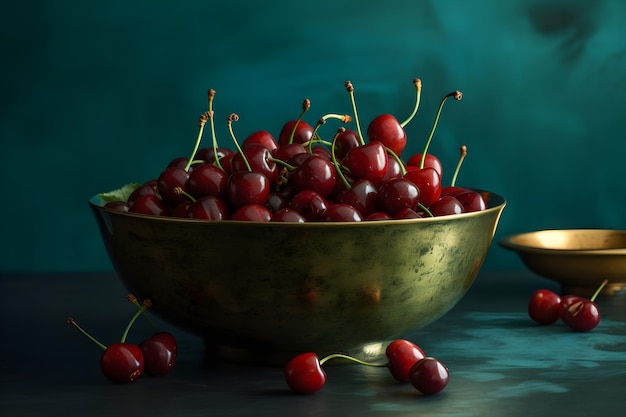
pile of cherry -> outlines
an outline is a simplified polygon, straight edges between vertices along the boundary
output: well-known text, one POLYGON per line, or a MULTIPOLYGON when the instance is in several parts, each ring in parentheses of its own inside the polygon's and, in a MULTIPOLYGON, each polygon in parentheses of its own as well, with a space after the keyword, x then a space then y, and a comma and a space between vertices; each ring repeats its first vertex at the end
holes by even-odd
POLYGON ((158 331, 138 344, 129 343, 126 340, 130 330, 137 318, 144 313, 146 309, 150 307, 151 303, 149 299, 144 300, 141 305, 133 295, 129 293, 128 300, 137 306, 138 310, 133 316, 126 327, 120 341, 107 346, 103 344, 87 332, 71 317, 67 318, 67 323, 73 326, 95 343, 103 350, 100 360, 100 368, 104 376, 112 382, 117 383, 129 383, 135 381, 144 373, 154 377, 162 376, 170 372, 177 358, 177 342, 171 333, 163 331, 158 331))
POLYGON ((604 280, 594 293, 589 299, 576 295, 569 294, 562 297, 555 292, 545 289, 540 289, 534 292, 529 301, 528 308, 528 313, 531 319, 540 324, 548 325, 556 323, 560 319, 574 331, 583 332, 592 330, 599 324, 601 316, 600 311, 595 300, 608 281, 604 280))
POLYGON ((414 343, 404 339, 398 339, 391 342, 386 349, 387 363, 373 363, 362 361, 350 356, 338 353, 328 355, 321 359, 315 352, 309 352, 300 354, 291 359, 287 364, 284 371, 287 384, 292 391, 301 394, 311 394, 323 388, 327 380, 327 375, 322 366, 331 359, 339 359, 348 360, 362 365, 388 368, 393 378, 402 383, 411 383, 416 390, 425 395, 437 394, 445 388, 449 381, 449 370, 442 362, 432 356, 426 356, 423 350, 414 343))
POLYGON ((384 220, 429 217, 483 210, 487 206, 480 192, 454 185, 459 168, 467 151, 465 146, 461 146, 461 157, 449 187, 442 187, 442 162, 428 150, 443 107, 448 98, 462 99, 461 91, 450 92, 441 100, 435 120, 422 152, 403 159, 402 153, 407 143, 405 127, 417 113, 421 94, 421 80, 414 79, 416 97, 414 109, 406 120, 399 122, 393 115, 383 114, 370 121, 364 136, 358 118, 353 84, 348 80, 345 85, 352 103, 353 116, 331 113, 323 115, 313 127, 302 119, 310 108, 310 100, 305 99, 299 117, 284 124, 277 139, 268 131, 257 131, 247 136, 241 145, 234 132, 233 125, 239 118, 234 112, 226 118, 228 130, 235 148, 220 147, 216 138, 213 105, 215 90, 208 90, 208 110, 200 116, 198 135, 190 158, 174 158, 156 178, 137 185, 122 198, 111 193, 101 194, 107 206, 114 209, 149 215, 214 220, 267 221, 283 222, 384 220), (340 126, 330 140, 322 138, 320 129, 331 119, 347 124, 355 121, 355 130, 340 126), (212 146, 201 147, 202 135, 208 122, 212 133, 212 146))

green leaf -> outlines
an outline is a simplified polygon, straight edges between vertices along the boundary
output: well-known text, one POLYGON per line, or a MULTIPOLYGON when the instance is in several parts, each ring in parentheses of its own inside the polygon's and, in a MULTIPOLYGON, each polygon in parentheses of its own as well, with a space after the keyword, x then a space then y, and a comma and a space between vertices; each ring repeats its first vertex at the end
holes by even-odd
POLYGON ((99 193, 98 196, 102 199, 102 203, 105 204, 112 201, 127 201, 131 193, 142 184, 136 183, 129 183, 115 190, 109 192, 103 193, 99 193))

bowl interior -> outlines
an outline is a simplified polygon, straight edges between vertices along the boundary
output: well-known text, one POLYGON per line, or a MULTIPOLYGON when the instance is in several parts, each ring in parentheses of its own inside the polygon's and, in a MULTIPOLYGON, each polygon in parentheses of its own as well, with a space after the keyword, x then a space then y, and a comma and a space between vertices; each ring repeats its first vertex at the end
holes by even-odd
POLYGON ((626 250, 626 230, 581 229, 571 229, 569 230, 545 230, 515 235, 502 240, 503 245, 512 249, 521 250, 585 251, 626 250))

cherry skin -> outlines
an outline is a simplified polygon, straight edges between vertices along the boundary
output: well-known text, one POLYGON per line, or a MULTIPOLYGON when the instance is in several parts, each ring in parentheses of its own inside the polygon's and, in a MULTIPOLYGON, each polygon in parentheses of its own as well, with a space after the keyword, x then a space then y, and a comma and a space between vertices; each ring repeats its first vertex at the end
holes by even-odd
POLYGON ((278 148, 278 144, 274 138, 269 132, 265 131, 258 131, 251 134, 246 138, 242 144, 243 149, 251 145, 256 144, 263 146, 271 152, 273 152, 278 148))
POLYGON ((367 216, 372 213, 378 210, 378 191, 372 182, 366 179, 360 179, 348 189, 345 189, 338 194, 336 198, 336 203, 342 203, 349 204, 358 210, 363 216, 367 216))
POLYGON ((330 204, 322 195, 312 190, 303 190, 294 195, 289 207, 295 210, 307 219, 307 221, 319 221, 330 204))
POLYGON ((394 219, 390 216, 390 215, 384 212, 379 211, 377 212, 371 213, 371 214, 367 216, 364 220, 369 221, 390 220, 394 219))
POLYGON ((386 173, 388 162, 387 153, 383 144, 377 140, 349 150, 347 154, 342 161, 342 165, 348 169, 352 177, 358 179, 363 178, 368 179, 375 183, 382 179, 386 173))
POLYGON ((287 364, 284 371, 287 384, 292 391, 302 394, 311 394, 320 390, 326 384, 327 376, 321 366, 319 357, 314 352, 308 352, 299 355, 291 359, 287 364))
POLYGON ((303 154, 308 154, 307 150, 302 144, 298 143, 294 143, 281 146, 272 153, 274 158, 278 159, 285 162, 291 161, 289 160, 296 155, 303 154))
POLYGON ((327 222, 359 222, 363 220, 362 214, 354 207, 348 204, 342 203, 337 203, 329 206, 324 213, 322 217, 322 221, 327 222))
POLYGON ((294 170, 289 177, 289 185, 298 191, 307 190, 312 190, 317 192, 325 198, 331 194, 335 188, 337 174, 334 165, 322 156, 312 155, 307 158, 298 166, 294 170))
POLYGON ((187 191, 187 183, 190 174, 185 169, 177 167, 167 167, 160 175, 157 181, 158 189, 159 193, 164 201, 168 204, 173 205, 177 204, 188 198, 184 195, 176 192, 176 187, 187 191))
POLYGON ((127 202, 121 201, 108 201, 103 207, 108 208, 117 211, 124 212, 128 212, 130 208, 129 204, 127 202))
POLYGON ((389 181, 380 187, 378 195, 379 195, 379 205, 381 210, 393 217, 401 210, 407 208, 414 210, 416 209, 420 198, 420 191, 416 185, 405 178, 398 178, 389 181))
POLYGON ((378 116, 372 120, 368 126, 367 134, 368 141, 379 141, 387 148, 391 149, 395 154, 399 156, 405 148, 407 141, 407 137, 403 128, 395 117, 389 114, 384 114, 378 116))
POLYGON ((170 372, 176 361, 177 355, 177 343, 174 337, 168 332, 159 332, 139 343, 139 347, 143 353, 144 361, 144 372, 149 375, 154 376, 161 376, 170 372))
POLYGON ((306 218, 299 213, 295 210, 288 208, 284 208, 274 213, 270 221, 275 222, 290 222, 301 223, 306 222, 306 218))
POLYGON ((100 365, 102 372, 106 378, 115 383, 129 383, 134 381, 143 373, 144 367, 144 359, 142 351, 137 345, 123 342, 119 342, 110 345, 104 351, 100 360, 100 365))
POLYGON ((229 211, 228 207, 224 201, 218 197, 214 196, 206 196, 200 198, 189 206, 187 210, 188 217, 196 219, 211 220, 227 220, 229 217, 229 211))
POLYGON ((584 298, 580 296, 569 294, 562 297, 561 296, 561 301, 559 307, 559 318, 563 318, 566 313, 567 309, 574 303, 583 300, 584 298))
POLYGON ((336 138, 334 147, 335 157, 339 160, 343 159, 347 153, 350 149, 355 148, 361 145, 360 139, 358 134, 355 130, 342 128, 342 129, 338 134, 336 138))
POLYGON ((385 173, 382 178, 374 183, 377 187, 381 186, 385 183, 393 179, 400 178, 403 176, 402 172, 402 168, 400 164, 397 159, 388 153, 387 160, 388 158, 387 169, 385 173))
POLYGON ((438 393, 446 387, 449 381, 449 372, 446 366, 441 362, 435 358, 431 357, 425 357, 414 364, 409 373, 409 378, 412 385, 420 392, 425 395, 433 395, 438 393))
POLYGON ((264 206, 257 204, 249 204, 239 208, 230 216, 230 220, 246 221, 261 222, 269 222, 272 217, 272 213, 269 209, 264 206))
MULTIPOLYGON (((278 166, 272 159, 272 155, 269 149, 262 145, 256 144, 250 144, 249 146, 243 149, 243 153, 250 166, 252 171, 263 173, 267 178, 269 182, 274 182, 278 176, 278 166)), ((247 170, 247 165, 245 165, 244 158, 239 152, 233 156, 231 163, 231 167, 233 171, 243 171, 247 170)))
POLYGON ((129 212, 134 213, 151 215, 158 216, 169 216, 169 210, 162 200, 158 196, 154 194, 144 194, 137 198, 133 205, 130 207, 129 212))
POLYGON ((263 174, 259 172, 249 171, 239 171, 231 174, 228 179, 226 192, 227 194, 227 200, 231 207, 236 210, 238 208, 250 204, 254 204, 265 205, 268 199, 270 190, 270 183, 267 177, 263 174))
POLYGON ((389 363, 389 371, 394 378, 400 382, 410 382, 410 377, 409 373, 414 364, 425 357, 425 354, 422 349, 415 344, 407 340, 402 339, 398 339, 391 342, 386 349, 386 353, 389 363))
POLYGON ((435 216, 441 216, 446 215, 459 214, 463 212, 463 207, 461 203, 455 198, 451 196, 442 196, 439 200, 429 207, 430 212, 435 216))
POLYGON ((407 207, 407 208, 402 209, 392 218, 397 220, 400 219, 409 219, 422 218, 424 217, 423 213, 419 212, 418 212, 407 207))
MULTIPOLYGON (((427 153, 425 157, 424 162, 423 168, 430 167, 435 169, 439 174, 441 178, 442 176, 443 170, 441 161, 433 154, 427 153)), ((408 159, 406 164, 408 169, 409 166, 420 168, 422 156, 421 152, 412 156, 408 159)))
POLYGON ((441 180, 440 175, 433 167, 426 167, 422 169, 407 171, 404 177, 415 184, 418 188, 420 192, 420 201, 424 206, 428 207, 438 201, 441 195, 441 180))
POLYGON ((225 172, 212 163, 204 163, 199 165, 190 173, 187 185, 187 191, 196 198, 198 198, 211 195, 223 198, 227 194, 225 193, 228 176, 225 172))
POLYGON ((562 318, 563 322, 569 326, 573 330, 579 332, 585 332, 594 329, 599 324, 601 315, 598 306, 592 301, 583 299, 583 300, 574 301, 565 311, 562 318))
POLYGON ((130 195, 127 200, 128 204, 132 207, 132 206, 138 198, 145 194, 149 194, 158 195, 158 189, 157 180, 153 179, 146 182, 141 185, 134 190, 130 195))
POLYGON ((284 124, 279 134, 278 142, 278 146, 281 147, 287 144, 292 143, 300 143, 300 144, 308 142, 311 138, 313 133, 313 128, 307 123, 303 121, 291 120, 284 124), (295 132, 292 139, 291 136, 295 126, 295 132))
POLYGON ((528 313, 531 319, 540 324, 551 324, 557 321, 560 315, 561 301, 561 297, 557 294, 549 290, 541 289, 534 292, 529 301, 528 308, 528 313))
POLYGON ((472 212, 481 211, 486 209, 486 203, 482 195, 478 192, 470 190, 466 192, 457 194, 454 197, 462 204, 464 212, 472 212))

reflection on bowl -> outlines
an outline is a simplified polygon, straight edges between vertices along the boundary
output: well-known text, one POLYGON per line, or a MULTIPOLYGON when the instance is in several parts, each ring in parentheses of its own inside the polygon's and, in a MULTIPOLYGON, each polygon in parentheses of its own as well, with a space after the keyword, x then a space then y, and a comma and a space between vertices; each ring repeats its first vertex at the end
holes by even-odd
POLYGON ((214 221, 148 216, 117 211, 103 207, 96 196, 90 200, 104 243, 116 272, 127 288, 139 297, 151 299, 154 312, 172 323, 201 336, 223 356, 239 359, 251 352, 281 361, 301 351, 367 353, 381 341, 432 322, 452 308, 471 286, 487 254, 505 203, 503 198, 491 193, 483 192, 489 206, 485 211, 422 219, 344 223, 262 223, 227 221, 214 221))
POLYGON ((575 294, 590 297, 605 278, 610 282, 601 292, 605 295, 616 295, 626 292, 626 230, 584 229, 567 229, 565 230, 544 230, 508 236, 500 240, 499 244, 504 248, 515 251, 527 267, 536 274, 559 282, 564 294, 575 294))

